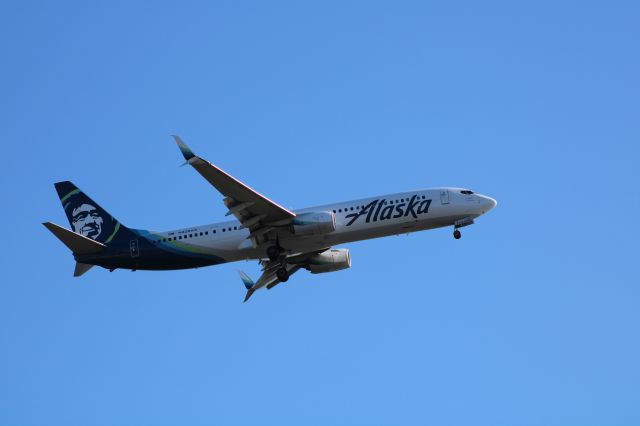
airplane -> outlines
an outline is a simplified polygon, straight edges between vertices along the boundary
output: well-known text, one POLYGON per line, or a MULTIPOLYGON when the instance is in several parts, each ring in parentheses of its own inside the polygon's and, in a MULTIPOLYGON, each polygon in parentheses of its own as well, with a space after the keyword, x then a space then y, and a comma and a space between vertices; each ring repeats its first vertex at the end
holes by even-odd
POLYGON ((142 270, 173 270, 195 268, 243 260, 259 260, 263 273, 255 282, 244 272, 238 271, 246 289, 245 302, 260 288, 270 289, 283 282, 302 268, 314 274, 338 271, 352 267, 349 249, 334 246, 357 241, 452 226, 454 239, 461 239, 460 229, 473 224, 476 219, 496 206, 496 200, 464 188, 445 187, 402 192, 313 207, 292 211, 262 195, 213 164, 194 154, 179 136, 173 136, 187 164, 192 167, 224 196, 223 202, 227 209, 226 216, 234 216, 235 220, 160 232, 128 228, 111 215, 70 181, 56 182, 55 187, 73 231, 47 221, 42 224, 71 250, 76 261, 74 276, 79 277, 96 265, 112 271, 117 269, 142 270))

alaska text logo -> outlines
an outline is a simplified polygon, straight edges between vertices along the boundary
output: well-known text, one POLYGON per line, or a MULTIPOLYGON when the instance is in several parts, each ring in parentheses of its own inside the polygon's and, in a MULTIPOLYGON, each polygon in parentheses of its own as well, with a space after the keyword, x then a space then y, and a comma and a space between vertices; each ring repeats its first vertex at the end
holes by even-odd
POLYGON ((394 218, 407 217, 411 214, 416 220, 420 214, 426 214, 432 201, 431 199, 422 200, 415 200, 419 196, 415 195, 408 201, 408 204, 403 202, 395 204, 389 204, 385 206, 387 199, 374 200, 359 211, 346 215, 346 219, 351 219, 345 226, 349 226, 356 222, 361 217, 366 215, 365 223, 387 220, 394 218))

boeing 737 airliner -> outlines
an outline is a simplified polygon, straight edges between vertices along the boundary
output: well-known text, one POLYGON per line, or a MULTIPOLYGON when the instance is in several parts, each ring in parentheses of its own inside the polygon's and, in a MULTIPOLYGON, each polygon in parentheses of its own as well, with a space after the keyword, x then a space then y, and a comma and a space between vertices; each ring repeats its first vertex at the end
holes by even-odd
POLYGON ((259 288, 269 289, 286 280, 301 267, 315 274, 341 270, 351 267, 351 258, 348 249, 332 247, 338 244, 450 226, 454 228, 453 237, 461 238, 460 228, 473 224, 475 219, 497 206, 495 200, 467 189, 446 187, 397 193, 291 211, 260 194, 214 165, 194 154, 178 136, 173 136, 187 163, 191 166, 223 195, 228 216, 234 216, 236 220, 163 232, 127 228, 68 180, 54 184, 73 231, 49 222, 43 224, 73 252, 76 263, 74 276, 82 275, 95 265, 108 269, 153 270, 168 270, 194 268, 256 258, 261 263, 263 273, 256 282, 240 271, 241 278, 247 290, 245 301, 259 288))

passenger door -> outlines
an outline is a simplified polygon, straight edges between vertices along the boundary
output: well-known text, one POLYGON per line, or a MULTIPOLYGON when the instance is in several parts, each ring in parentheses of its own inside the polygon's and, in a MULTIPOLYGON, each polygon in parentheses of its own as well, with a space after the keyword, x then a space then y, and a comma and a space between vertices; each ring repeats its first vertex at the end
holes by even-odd
POLYGON ((444 189, 440 191, 440 194, 441 204, 446 205, 444 204, 449 204, 449 191, 445 189, 444 189))

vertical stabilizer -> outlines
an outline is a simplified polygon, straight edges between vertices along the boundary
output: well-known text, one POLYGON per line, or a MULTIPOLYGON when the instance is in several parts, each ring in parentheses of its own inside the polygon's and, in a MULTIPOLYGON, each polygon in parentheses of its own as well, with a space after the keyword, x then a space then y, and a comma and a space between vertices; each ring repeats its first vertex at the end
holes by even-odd
POLYGON ((129 238, 136 238, 131 236, 132 232, 121 223, 70 181, 56 182, 55 187, 64 209, 72 230, 76 233, 106 245, 119 240, 128 242, 129 238))

